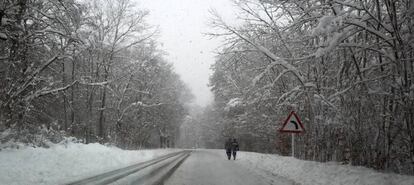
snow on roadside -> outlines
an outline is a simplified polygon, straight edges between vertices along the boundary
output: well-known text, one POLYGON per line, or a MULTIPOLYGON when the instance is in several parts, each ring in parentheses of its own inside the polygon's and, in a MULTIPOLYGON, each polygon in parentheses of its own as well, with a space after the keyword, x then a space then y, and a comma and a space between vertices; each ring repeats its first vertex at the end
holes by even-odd
POLYGON ((248 168, 259 170, 275 176, 281 176, 294 181, 301 185, 414 185, 414 176, 401 175, 390 173, 382 173, 368 168, 348 165, 339 165, 335 163, 324 163, 300 160, 295 158, 280 156, 272 154, 263 154, 251 152, 240 152, 238 162, 248 168))
POLYGON ((68 142, 69 143, 54 144, 49 148, 44 148, 22 147, 19 149, 2 149, 0 152, 0 184, 17 185, 40 184, 62 184, 70 182, 108 171, 127 166, 144 161, 169 153, 177 151, 173 149, 143 150, 134 151, 132 150, 123 150, 115 147, 105 146, 97 143, 87 144, 68 142))

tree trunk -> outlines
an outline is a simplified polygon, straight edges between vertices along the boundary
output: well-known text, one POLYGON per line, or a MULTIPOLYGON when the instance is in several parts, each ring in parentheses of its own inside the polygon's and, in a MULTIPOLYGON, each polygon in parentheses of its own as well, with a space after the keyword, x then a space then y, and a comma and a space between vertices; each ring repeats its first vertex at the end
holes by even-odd
MULTIPOLYGON (((104 115, 104 111, 106 107, 106 86, 105 84, 102 88, 102 93, 101 104, 99 117, 98 128, 98 135, 100 138, 100 142, 103 143, 106 141, 105 132, 104 124, 105 120, 104 115)), ((107 81, 108 77, 108 69, 105 68, 104 81, 107 81)))

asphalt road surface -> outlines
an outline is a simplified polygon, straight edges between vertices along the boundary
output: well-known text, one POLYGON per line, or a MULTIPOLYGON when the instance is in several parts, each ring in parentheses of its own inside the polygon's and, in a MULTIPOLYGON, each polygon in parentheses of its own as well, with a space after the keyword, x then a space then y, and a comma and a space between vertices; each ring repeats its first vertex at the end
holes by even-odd
POLYGON ((291 185, 295 183, 280 177, 270 176, 252 169, 249 169, 238 163, 244 159, 228 160, 224 150, 194 150, 191 154, 172 175, 165 183, 165 185, 267 185, 271 184, 274 185, 291 185))
POLYGON ((279 176, 254 169, 241 164, 244 159, 242 158, 234 160, 228 160, 224 150, 187 150, 169 154, 144 162, 136 164, 130 166, 76 181, 66 185, 105 185, 109 184, 114 185, 296 185, 292 181, 279 176))

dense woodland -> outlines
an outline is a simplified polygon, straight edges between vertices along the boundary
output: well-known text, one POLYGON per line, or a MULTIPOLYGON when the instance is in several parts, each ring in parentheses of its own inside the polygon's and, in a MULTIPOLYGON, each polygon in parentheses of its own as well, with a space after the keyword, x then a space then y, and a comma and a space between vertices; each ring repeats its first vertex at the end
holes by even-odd
POLYGON ((296 158, 319 161, 337 161, 345 164, 360 165, 382 170, 414 175, 414 3, 410 0, 291 0, 234 0, 239 11, 237 24, 225 21, 212 9, 211 14, 209 37, 223 39, 223 46, 219 48, 210 82, 214 97, 213 104, 204 108, 187 105, 194 98, 189 90, 174 71, 165 53, 158 48, 156 29, 146 22, 148 12, 137 7, 127 0, 58 1, 54 0, 2 0, 0 4, 0 135, 1 144, 11 141, 30 143, 39 146, 47 146, 47 141, 58 142, 64 137, 73 136, 86 143, 94 142, 107 143, 128 149, 179 146, 187 148, 197 147, 222 148, 227 137, 238 138, 242 150, 290 155, 290 135, 276 131, 291 110, 296 111, 304 124, 306 132, 296 136, 296 158))
POLYGON ((290 134, 280 134, 277 130, 291 110, 296 111, 305 125, 306 133, 297 135, 296 140, 296 158, 320 161, 335 161, 371 167, 377 169, 414 175, 414 2, 409 0, 313 0, 309 1, 249 0, 234 1, 240 10, 241 25, 224 21, 217 12, 212 11, 213 18, 210 22, 215 29, 210 35, 226 40, 212 68, 214 72, 209 81, 215 96, 214 105, 205 111, 216 116, 210 125, 213 130, 220 131, 222 140, 228 137, 238 137, 243 150, 277 153, 290 156, 290 134))
POLYGON ((60 1, 50 0, 5 0, 0 3, 0 128, 2 133, 1 142, 15 141, 44 146, 47 141, 59 142, 64 137, 73 136, 87 143, 91 142, 110 143, 123 148, 160 147, 173 146, 179 125, 187 113, 186 104, 193 98, 188 89, 173 70, 172 65, 166 61, 164 52, 158 49, 156 39, 158 32, 146 22, 148 12, 140 9, 127 0, 60 1))

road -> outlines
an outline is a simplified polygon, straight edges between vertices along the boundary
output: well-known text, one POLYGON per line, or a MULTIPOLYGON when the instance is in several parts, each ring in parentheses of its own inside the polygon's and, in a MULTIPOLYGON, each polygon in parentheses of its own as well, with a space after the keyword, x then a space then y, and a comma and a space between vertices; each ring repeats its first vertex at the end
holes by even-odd
POLYGON ((253 169, 248 169, 239 163, 243 159, 227 160, 224 150, 195 150, 190 156, 172 175, 166 182, 165 185, 270 185, 268 184, 277 185, 292 185, 293 183, 279 177, 270 177, 262 173, 258 173, 253 169))
POLYGON ((84 179, 69 183, 66 185, 104 185, 108 184, 117 185, 290 185, 295 184, 291 181, 274 175, 269 175, 264 172, 260 172, 242 165, 243 159, 227 160, 224 150, 198 150, 188 151, 188 150, 165 155, 160 157, 143 163, 135 164, 125 168, 119 169, 84 179))

